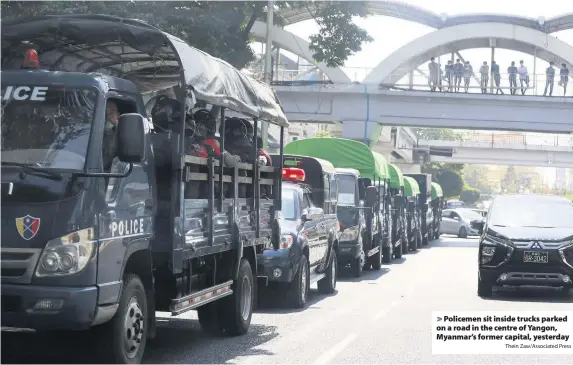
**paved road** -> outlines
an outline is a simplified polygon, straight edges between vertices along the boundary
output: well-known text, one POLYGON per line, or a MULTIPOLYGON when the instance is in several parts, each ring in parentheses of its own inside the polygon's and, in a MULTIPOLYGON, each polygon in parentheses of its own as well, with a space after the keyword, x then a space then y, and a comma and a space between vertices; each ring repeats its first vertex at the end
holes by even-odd
MULTIPOLYGON (((442 238, 426 248, 384 267, 380 272, 366 271, 361 279, 341 279, 338 284, 338 294, 326 297, 313 292, 310 305, 304 312, 272 307, 261 308, 255 313, 249 334, 238 338, 210 338, 200 331, 194 313, 188 314, 186 319, 162 319, 157 339, 148 347, 145 363, 214 363, 247 364, 274 363, 278 364, 367 363, 415 364, 426 363, 455 364, 512 364, 535 363, 570 364, 572 356, 459 356, 451 355, 435 356, 431 354, 431 312, 438 310, 572 310, 573 297, 552 289, 507 290, 500 292, 491 300, 480 299, 476 294, 477 239, 442 238)), ((78 362, 82 360, 75 345, 65 352, 54 353, 46 341, 40 348, 20 341, 7 347, 2 340, 2 362, 78 362)))

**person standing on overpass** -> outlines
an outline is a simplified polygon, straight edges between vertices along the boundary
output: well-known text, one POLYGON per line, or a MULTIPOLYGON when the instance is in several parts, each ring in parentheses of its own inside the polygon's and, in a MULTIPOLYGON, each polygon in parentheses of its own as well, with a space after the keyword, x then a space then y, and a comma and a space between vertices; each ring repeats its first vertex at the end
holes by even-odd
POLYGON ((564 63, 563 62, 560 72, 560 80, 559 85, 561 85, 563 87, 564 91, 564 96, 566 95, 567 87, 569 76, 569 69, 568 69, 566 64, 564 63))
POLYGON ((549 86, 549 96, 552 96, 555 74, 554 63, 552 60, 549 67, 546 70, 546 83, 544 92, 544 96, 546 96, 549 86))
POLYGON ((484 94, 487 92, 487 87, 489 80, 489 67, 486 61, 485 60, 480 68, 480 70, 481 80, 480 78, 481 84, 481 89, 484 94))
POLYGON ((524 65, 524 61, 522 59, 520 62, 520 66, 518 69, 522 94, 523 96, 529 87, 529 79, 527 67, 524 65), (526 87, 524 87, 524 82, 526 85, 526 87))
POLYGON ((435 57, 431 57, 431 61, 428 65, 428 67, 430 74, 430 81, 429 79, 430 87, 430 91, 435 92, 438 84, 439 74, 440 72, 438 64, 435 61, 435 57))
POLYGON ((448 84, 448 91, 453 91, 453 87, 454 67, 451 60, 450 59, 447 63, 447 64, 445 67, 445 71, 448 84))
POLYGON ((460 59, 457 59, 456 62, 453 67, 454 71, 454 78, 455 92, 459 92, 461 84, 464 69, 464 65, 461 63, 460 59))
POLYGON ((465 61, 465 64, 463 70, 464 83, 465 93, 468 93, 471 77, 473 73, 473 68, 470 63, 469 61, 465 61))
POLYGON ((510 91, 511 95, 515 95, 516 94, 517 86, 517 74, 518 70, 516 66, 514 61, 511 61, 511 66, 507 69, 509 76, 510 87, 510 91))
POLYGON ((501 80, 500 76, 500 72, 499 65, 495 62, 497 61, 492 61, 492 64, 491 71, 496 87, 496 95, 500 93, 500 91, 503 96, 504 92, 501 90, 500 85, 500 80, 501 80))

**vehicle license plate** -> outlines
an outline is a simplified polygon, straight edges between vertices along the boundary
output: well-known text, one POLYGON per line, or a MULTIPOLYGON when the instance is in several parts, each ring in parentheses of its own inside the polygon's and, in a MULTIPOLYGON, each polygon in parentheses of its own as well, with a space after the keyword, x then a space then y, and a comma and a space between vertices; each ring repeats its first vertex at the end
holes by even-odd
POLYGON ((524 254, 523 258, 523 262, 530 263, 548 263, 548 253, 546 252, 532 251, 525 251, 524 254))

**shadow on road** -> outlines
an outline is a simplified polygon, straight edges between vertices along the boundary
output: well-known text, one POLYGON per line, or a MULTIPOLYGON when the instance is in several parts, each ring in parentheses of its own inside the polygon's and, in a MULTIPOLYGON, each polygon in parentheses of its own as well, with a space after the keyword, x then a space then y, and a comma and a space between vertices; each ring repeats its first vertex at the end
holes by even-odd
POLYGON ((249 331, 246 335, 237 337, 212 337, 200 330, 198 321, 182 319, 167 319, 158 323, 157 334, 156 338, 149 343, 143 363, 186 363, 209 364, 221 364, 234 358, 242 356, 271 355, 267 351, 254 349, 256 347, 269 341, 278 336, 277 326, 271 326, 251 324, 249 331))
POLYGON ((522 287, 505 287, 499 288, 494 292, 494 296, 487 300, 522 302, 533 302, 556 303, 573 303, 573 290, 566 291, 566 290, 559 288, 544 287, 524 286, 522 287))
POLYGON ((337 291, 330 295, 322 294, 315 290, 311 289, 308 296, 307 306, 304 308, 290 308, 286 299, 286 292, 271 288, 263 288, 263 291, 259 286, 259 294, 260 296, 257 310, 255 311, 258 313, 283 314, 300 312, 311 309, 319 309, 312 306, 331 296, 337 295, 337 291))
MULTIPOLYGON (((370 281, 374 281, 386 274, 391 270, 385 266, 380 270, 364 270, 361 277, 351 277, 351 269, 347 268, 340 268, 340 275, 338 279, 341 282, 353 282, 370 281)), ((397 260, 393 260, 393 262, 397 260)), ((391 263, 390 266, 391 268, 391 263)))
MULTIPOLYGON (((251 324, 249 331, 246 335, 237 337, 212 337, 201 330, 198 321, 193 319, 184 319, 158 318, 157 337, 148 343, 143 363, 182 363, 219 364, 240 356, 265 355, 266 351, 253 349, 278 336, 278 330, 276 326, 270 326, 251 324)), ((79 333, 62 335, 27 333, 7 333, 2 331, 2 350, 1 363, 58 364, 90 364, 94 362, 92 343, 87 334, 79 333)))

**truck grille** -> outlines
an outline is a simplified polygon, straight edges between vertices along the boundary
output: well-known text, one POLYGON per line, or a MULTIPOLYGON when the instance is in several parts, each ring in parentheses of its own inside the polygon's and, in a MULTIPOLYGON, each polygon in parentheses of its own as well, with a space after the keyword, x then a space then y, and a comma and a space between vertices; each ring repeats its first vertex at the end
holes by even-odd
POLYGON ((16 283, 23 284, 30 283, 35 267, 40 255, 42 249, 33 249, 5 248, 1 248, 0 255, 1 263, 0 261, 1 269, 1 283, 16 283))

